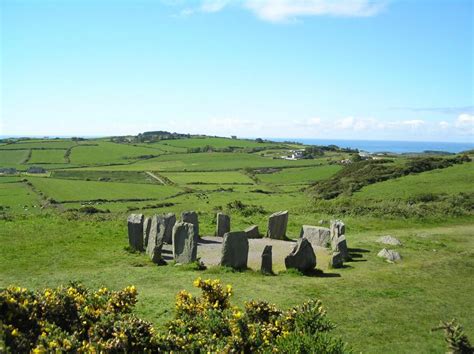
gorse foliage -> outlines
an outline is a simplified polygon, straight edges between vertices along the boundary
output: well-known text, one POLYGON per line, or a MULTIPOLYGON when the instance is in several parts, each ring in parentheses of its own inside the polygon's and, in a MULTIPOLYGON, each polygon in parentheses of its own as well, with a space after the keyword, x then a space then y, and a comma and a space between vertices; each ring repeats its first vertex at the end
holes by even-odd
POLYGON ((445 336, 445 340, 448 346, 449 351, 456 354, 469 354, 474 353, 474 347, 470 343, 467 336, 464 332, 463 327, 459 324, 454 319, 451 321, 441 322, 439 326, 432 330, 444 330, 445 336))
POLYGON ((223 287, 219 280, 203 280, 199 278, 193 284, 202 290, 201 296, 195 297, 186 291, 179 292, 176 297, 175 318, 169 322, 164 330, 156 330, 151 323, 142 320, 132 314, 137 295, 136 289, 132 286, 120 291, 112 291, 102 288, 97 291, 91 291, 78 284, 35 292, 23 288, 11 287, 0 291, 0 351, 44 353, 54 351, 97 352, 159 352, 163 351, 210 352, 265 352, 273 350, 279 352, 297 351, 304 352, 324 351, 330 353, 341 353, 348 350, 343 342, 330 336, 329 331, 334 327, 326 318, 326 314, 319 301, 310 301, 300 306, 284 311, 264 301, 247 301, 243 310, 231 305, 232 286, 223 287))

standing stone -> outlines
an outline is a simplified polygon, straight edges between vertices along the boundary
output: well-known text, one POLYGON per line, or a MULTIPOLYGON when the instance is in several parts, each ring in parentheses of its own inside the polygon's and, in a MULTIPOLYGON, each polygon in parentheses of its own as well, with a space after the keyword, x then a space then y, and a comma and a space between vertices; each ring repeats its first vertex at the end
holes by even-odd
POLYGON ((254 225, 250 226, 244 230, 247 235, 247 236, 249 239, 254 238, 260 238, 261 236, 259 232, 258 226, 257 225, 254 225))
POLYGON ((281 211, 273 214, 269 217, 268 228, 267 233, 267 237, 274 239, 286 239, 286 232, 288 221, 288 211, 281 211))
POLYGON ((340 220, 331 220, 330 225, 330 227, 331 237, 337 235, 338 237, 342 235, 345 235, 345 224, 340 220))
POLYGON ((332 268, 342 268, 343 266, 343 258, 341 253, 339 252, 333 252, 333 253, 330 259, 329 267, 332 268))
POLYGON ((246 269, 247 267, 249 244, 246 233, 242 231, 238 231, 236 232, 229 232, 224 235, 223 239, 222 248, 221 265, 231 267, 235 269, 246 269))
POLYGON ((164 239, 164 243, 171 244, 172 242, 172 234, 173 228, 176 222, 176 217, 174 213, 168 213, 164 215, 165 232, 164 239))
POLYGON ((313 249, 317 247, 328 247, 330 244, 330 229, 328 228, 313 226, 307 225, 303 225, 300 234, 300 238, 305 238, 309 240, 313 248, 313 249))
POLYGON ((144 250, 143 245, 143 224, 144 218, 143 214, 132 214, 127 218, 128 229, 129 245, 132 250, 140 251, 140 252, 144 250))
POLYGON ((177 222, 173 228, 172 238, 172 242, 173 256, 175 261, 182 264, 189 263, 196 261, 197 257, 197 252, 198 236, 196 230, 196 228, 193 224, 184 222, 177 222))
POLYGON ((333 251, 336 252, 340 252, 343 259, 346 261, 350 260, 350 257, 345 235, 342 235, 338 237, 333 237, 331 240, 331 246, 333 251))
POLYGON ((287 269, 293 268, 297 269, 302 272, 306 272, 311 270, 316 267, 316 256, 314 252, 310 242, 304 238, 299 238, 297 243, 293 250, 285 259, 285 265, 287 269))
POLYGON ((148 242, 151 224, 151 220, 152 221, 150 217, 146 217, 144 220, 143 227, 143 247, 146 249, 148 242))
POLYGON ((161 254, 164 240, 165 229, 164 218, 163 216, 155 215, 151 218, 151 223, 149 237, 147 246, 146 251, 152 261, 157 264, 161 264, 165 262, 164 261, 161 254))
POLYGON ((273 274, 272 265, 272 246, 270 245, 266 245, 262 253, 261 260, 261 273, 266 274, 273 274))
POLYGON ((401 258, 400 254, 396 251, 392 250, 388 250, 384 248, 376 255, 379 257, 384 258, 388 261, 391 262, 400 261, 401 259, 401 258))
POLYGON ((199 235, 199 225, 198 216, 196 212, 194 211, 183 211, 181 215, 181 221, 186 223, 190 223, 194 225, 196 229, 195 231, 197 238, 199 235))
POLYGON ((217 213, 217 221, 216 232, 216 236, 222 237, 226 234, 224 233, 230 232, 230 218, 228 215, 221 213, 217 213))

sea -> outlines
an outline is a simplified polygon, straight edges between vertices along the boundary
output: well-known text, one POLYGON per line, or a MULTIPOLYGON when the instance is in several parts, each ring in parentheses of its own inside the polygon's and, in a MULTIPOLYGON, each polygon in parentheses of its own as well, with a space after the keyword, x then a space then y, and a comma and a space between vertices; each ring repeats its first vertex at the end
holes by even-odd
POLYGON ((386 152, 403 154, 401 153, 421 153, 427 151, 435 151, 453 153, 457 153, 474 149, 474 137, 472 142, 467 142, 463 143, 459 142, 432 142, 424 141, 420 142, 414 141, 398 141, 376 140, 350 140, 328 139, 291 138, 272 138, 267 140, 269 140, 281 142, 286 141, 296 142, 309 145, 336 145, 343 148, 355 148, 369 153, 386 152))

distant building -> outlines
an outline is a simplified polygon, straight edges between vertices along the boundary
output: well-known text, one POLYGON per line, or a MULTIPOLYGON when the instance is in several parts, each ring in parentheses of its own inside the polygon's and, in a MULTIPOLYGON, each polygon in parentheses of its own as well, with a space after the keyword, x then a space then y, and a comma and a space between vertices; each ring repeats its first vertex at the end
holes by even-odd
POLYGON ((27 169, 27 173, 34 174, 43 174, 47 172, 43 167, 40 167, 32 166, 27 169))
POLYGON ((237 139, 237 136, 233 135, 232 134, 231 139, 235 139, 233 140, 237 139))
POLYGON ((291 150, 289 154, 284 156, 281 156, 281 158, 288 160, 297 160, 303 158, 303 154, 304 150, 291 150))
POLYGON ((0 168, 0 175, 10 175, 17 174, 17 170, 14 168, 0 168))

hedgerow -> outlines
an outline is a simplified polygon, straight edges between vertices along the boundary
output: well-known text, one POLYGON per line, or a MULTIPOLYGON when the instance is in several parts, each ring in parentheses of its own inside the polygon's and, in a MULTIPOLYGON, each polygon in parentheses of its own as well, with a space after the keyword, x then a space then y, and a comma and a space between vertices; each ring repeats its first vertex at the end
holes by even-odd
POLYGON ((340 353, 348 351, 346 344, 329 333, 335 326, 328 321, 320 302, 313 300, 288 310, 282 310, 264 301, 248 301, 243 309, 231 305, 232 286, 224 287, 219 280, 203 280, 199 278, 193 284, 202 290, 201 296, 195 297, 185 290, 176 295, 175 316, 164 328, 157 329, 152 324, 137 317, 132 312, 137 300, 137 290, 132 285, 120 291, 111 291, 105 288, 92 291, 79 284, 72 283, 68 286, 32 292, 24 288, 10 287, 0 291, 0 352, 23 352, 44 353, 53 351, 86 353, 97 352, 159 352, 163 351, 196 352, 315 352, 340 353))

